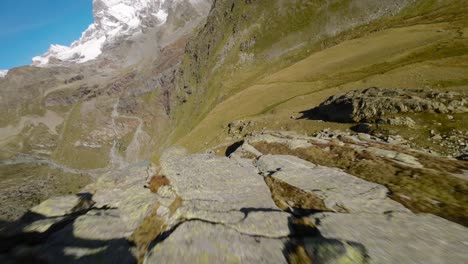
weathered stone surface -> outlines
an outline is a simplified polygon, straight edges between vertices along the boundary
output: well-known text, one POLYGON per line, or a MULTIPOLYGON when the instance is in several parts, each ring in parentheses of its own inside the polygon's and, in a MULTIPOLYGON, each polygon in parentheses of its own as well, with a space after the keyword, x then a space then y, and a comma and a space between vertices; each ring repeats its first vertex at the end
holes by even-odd
MULTIPOLYGON (((104 240, 120 238, 129 236, 133 230, 128 228, 127 227, 121 217, 122 213, 119 209, 105 209, 103 210, 91 210, 86 214, 79 217, 67 228, 71 228, 74 236, 85 239, 104 240)), ((60 236, 61 231, 56 235, 60 236)), ((62 231, 67 232, 68 230, 62 231)))
POLYGON ((179 209, 180 219, 202 219, 207 221, 226 224, 239 231, 246 234, 274 237, 283 237, 289 235, 288 220, 289 214, 285 213, 278 209, 271 198, 270 192, 263 179, 256 171, 255 167, 249 162, 242 163, 237 159, 222 158, 213 156, 209 154, 200 154, 186 155, 182 150, 174 149, 165 153, 161 159, 162 173, 170 180, 175 192, 184 199, 183 206, 179 209))
POLYGON ((280 239, 276 239, 257 237, 241 234, 230 228, 219 224, 212 224, 199 221, 191 221, 182 224, 166 239, 155 246, 146 257, 145 263, 247 263, 287 263, 282 251, 284 247, 284 241, 280 239))
POLYGON ((422 164, 418 162, 417 158, 413 157, 413 156, 395 151, 388 150, 372 147, 367 147, 369 148, 365 148, 365 150, 374 154, 377 156, 395 160, 406 165, 413 166, 411 167, 423 168, 422 164))
POLYGON ((387 197, 388 190, 383 186, 360 179, 335 168, 330 168, 316 165, 293 156, 281 155, 265 155, 260 157, 257 163, 259 170, 298 188, 307 191, 315 193, 322 197, 327 207, 334 209, 345 208, 351 212, 367 212, 382 213, 388 211, 400 211, 407 212, 408 210, 398 203, 392 200, 387 197))
POLYGON ((97 207, 102 208, 102 207, 117 208, 120 213, 120 218, 129 230, 133 230, 143 218, 146 214, 151 206, 157 201, 157 196, 153 194, 147 189, 143 189, 143 182, 141 179, 129 184, 116 186, 114 189, 106 189, 96 193, 95 196, 97 207))
POLYGON ((421 214, 417 215, 405 213, 377 214, 367 214, 363 213, 353 214, 325 213, 321 216, 314 216, 319 222, 318 228, 324 237, 355 241, 365 245, 369 258, 369 263, 435 263, 464 263, 468 257, 468 230, 464 227, 433 215, 421 214))
MULTIPOLYGON (((29 256, 48 262, 71 263, 135 263, 136 259, 132 251, 133 247, 127 239, 142 221, 147 214, 150 208, 157 200, 158 196, 143 188, 147 168, 138 164, 118 171, 111 171, 107 174, 101 176, 97 182, 86 187, 87 192, 73 196, 58 197, 46 201, 32 210, 32 216, 38 219, 24 226, 20 231, 27 234, 32 232, 41 233, 40 237, 41 241, 37 246, 25 249, 23 245, 19 245, 17 249, 11 251, 12 255, 17 261, 29 256)), ((16 235, 22 235, 16 231, 16 235)))
POLYGON ((234 152, 229 155, 230 158, 251 158, 258 157, 262 155, 262 153, 257 150, 252 146, 246 142, 243 142, 241 146, 237 148, 234 152))
POLYGON ((79 211, 88 209, 95 203, 92 200, 92 195, 88 193, 79 193, 81 194, 59 197, 55 197, 51 198, 32 208, 31 211, 38 214, 42 215, 46 217, 50 217, 61 216, 73 213, 79 211))
POLYGON ((67 217, 61 216, 59 217, 54 217, 36 221, 22 228, 21 232, 31 233, 32 232, 36 232, 43 233, 45 232, 55 224, 56 224, 64 220, 67 217))
POLYGON ((412 128, 416 127, 416 123, 412 118, 408 117, 392 117, 390 118, 382 118, 376 121, 379 123, 383 123, 391 125, 402 126, 406 126, 412 128))

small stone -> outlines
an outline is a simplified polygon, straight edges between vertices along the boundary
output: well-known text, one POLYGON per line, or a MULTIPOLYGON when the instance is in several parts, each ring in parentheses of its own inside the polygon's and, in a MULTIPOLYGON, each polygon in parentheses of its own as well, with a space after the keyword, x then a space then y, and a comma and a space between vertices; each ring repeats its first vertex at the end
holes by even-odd
POLYGON ((363 133, 358 133, 358 139, 365 141, 367 141, 371 139, 371 136, 369 134, 363 133))

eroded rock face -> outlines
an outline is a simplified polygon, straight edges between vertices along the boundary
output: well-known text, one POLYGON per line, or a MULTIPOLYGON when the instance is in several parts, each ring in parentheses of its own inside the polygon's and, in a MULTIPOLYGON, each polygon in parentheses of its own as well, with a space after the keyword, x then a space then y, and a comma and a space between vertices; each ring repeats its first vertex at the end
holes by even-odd
MULTIPOLYGON (((463 95, 455 92, 443 92, 427 89, 396 89, 374 88, 376 87, 362 90, 357 90, 338 95, 331 96, 317 107, 305 113, 304 117, 317 118, 329 121, 350 123, 355 122, 373 122, 388 114, 429 112, 446 113, 467 113, 466 100, 463 95)), ((385 119, 384 121, 391 124, 406 125, 414 123, 409 120, 405 120, 385 119)))

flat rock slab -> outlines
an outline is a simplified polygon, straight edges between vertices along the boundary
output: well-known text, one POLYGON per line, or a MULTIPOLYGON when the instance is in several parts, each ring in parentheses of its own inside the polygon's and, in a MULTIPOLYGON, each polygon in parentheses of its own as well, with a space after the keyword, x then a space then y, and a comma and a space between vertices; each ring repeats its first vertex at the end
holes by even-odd
POLYGON ((182 224, 163 241, 157 244, 149 253, 146 258, 144 263, 232 263, 288 263, 283 255, 284 243, 283 239, 276 239, 257 237, 242 234, 228 227, 217 224, 212 224, 199 221, 190 221, 182 224))
POLYGON ((46 217, 54 217, 61 216, 73 213, 79 211, 88 209, 95 203, 92 200, 92 195, 88 193, 79 193, 81 194, 58 197, 54 197, 47 200, 36 206, 31 209, 32 212, 46 217))
POLYGON ((466 228, 457 224, 432 215, 424 214, 419 215, 403 213, 394 213, 386 215, 380 214, 348 214, 326 213, 321 216, 314 216, 315 219, 319 219, 317 226, 323 237, 354 241, 362 244, 366 249, 369 256, 369 263, 419 263, 423 264, 456 263, 465 263, 468 258, 468 232, 466 228))
POLYGON ((395 160, 396 161, 404 164, 410 166, 417 168, 423 168, 422 164, 418 162, 418 159, 410 155, 394 151, 381 149, 373 147, 369 147, 365 149, 365 150, 372 153, 377 156, 395 160))
POLYGON ((183 200, 183 205, 178 211, 182 219, 200 219, 211 222, 227 224, 239 231, 246 234, 274 237, 284 237, 290 234, 288 219, 290 215, 278 209, 272 200, 269 188, 265 183, 263 177, 259 175, 251 162, 242 162, 238 159, 221 158, 208 154, 198 154, 186 155, 183 151, 174 149, 165 153, 161 159, 162 172, 170 181, 175 191, 183 200))
POLYGON ((131 245, 126 239, 132 231, 127 228, 125 224, 121 219, 121 214, 118 210, 112 209, 107 210, 92 210, 76 219, 71 223, 59 231, 53 234, 46 242, 35 249, 34 255, 38 258, 51 263, 134 263, 136 260, 131 251, 131 245))
POLYGON ((324 201, 327 207, 333 209, 345 208, 350 212, 360 212, 381 213, 389 211, 393 211, 410 212, 405 207, 387 197, 388 190, 384 186, 366 181, 344 172, 338 169, 319 166, 296 157, 287 155, 264 155, 258 159, 256 163, 258 168, 263 174, 270 175, 295 187, 319 195, 324 201))

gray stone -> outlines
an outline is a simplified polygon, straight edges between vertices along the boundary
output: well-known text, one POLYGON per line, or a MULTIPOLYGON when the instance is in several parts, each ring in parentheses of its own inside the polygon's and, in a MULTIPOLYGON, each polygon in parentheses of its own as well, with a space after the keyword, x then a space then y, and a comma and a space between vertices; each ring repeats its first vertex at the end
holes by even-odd
POLYGON ((412 118, 408 117, 391 117, 389 118, 382 118, 377 121, 377 122, 381 123, 385 123, 390 125, 401 126, 405 126, 411 128, 412 128, 416 127, 416 123, 412 118))
POLYGON ((345 240, 355 241, 364 245, 369 256, 369 263, 419 263, 423 264, 435 263, 465 263, 468 258, 468 230, 464 227, 436 216, 425 214, 396 213, 386 214, 367 214, 363 213, 351 214, 325 213, 321 216, 314 216, 319 222, 318 228, 324 237, 345 240))
POLYGON ((256 171, 255 167, 249 162, 241 162, 237 159, 222 158, 206 154, 198 154, 188 155, 176 148, 165 153, 161 159, 162 173, 170 180, 174 190, 184 201, 182 206, 178 211, 178 218, 183 219, 202 219, 206 221, 225 224, 245 234, 257 235, 273 237, 283 237, 290 234, 288 223, 289 214, 278 209, 271 198, 270 191, 263 179, 256 171))
POLYGON ((280 239, 274 239, 261 237, 257 237, 241 234, 230 228, 219 224, 214 224, 197 221, 190 221, 182 224, 166 239, 158 244, 150 251, 145 259, 145 264, 156 263, 287 263, 282 251, 284 247, 284 241, 280 239))
POLYGON ((423 168, 422 164, 418 162, 417 158, 413 157, 413 156, 395 151, 382 149, 373 147, 369 147, 365 149, 365 150, 372 153, 377 156, 394 160, 399 162, 405 165, 412 166, 410 167, 423 168))
POLYGON ((52 217, 61 216, 73 213, 78 211, 90 209, 94 202, 92 199, 92 195, 88 193, 81 193, 81 194, 58 197, 51 198, 32 208, 31 211, 37 214, 47 217, 52 217))
POLYGON ((53 217, 40 220, 34 222, 23 227, 21 231, 24 232, 28 233, 35 232, 43 233, 49 230, 49 228, 58 223, 64 220, 67 217, 61 216, 59 217, 53 217))
POLYGON ((345 208, 351 212, 367 212, 382 213, 390 210, 407 212, 408 210, 398 203, 392 200, 387 197, 388 190, 383 186, 363 180, 340 170, 335 168, 330 168, 316 165, 293 156, 273 155, 266 155, 259 158, 257 165, 260 171, 285 182, 300 189, 317 194, 323 199, 327 207, 333 209, 345 208))

